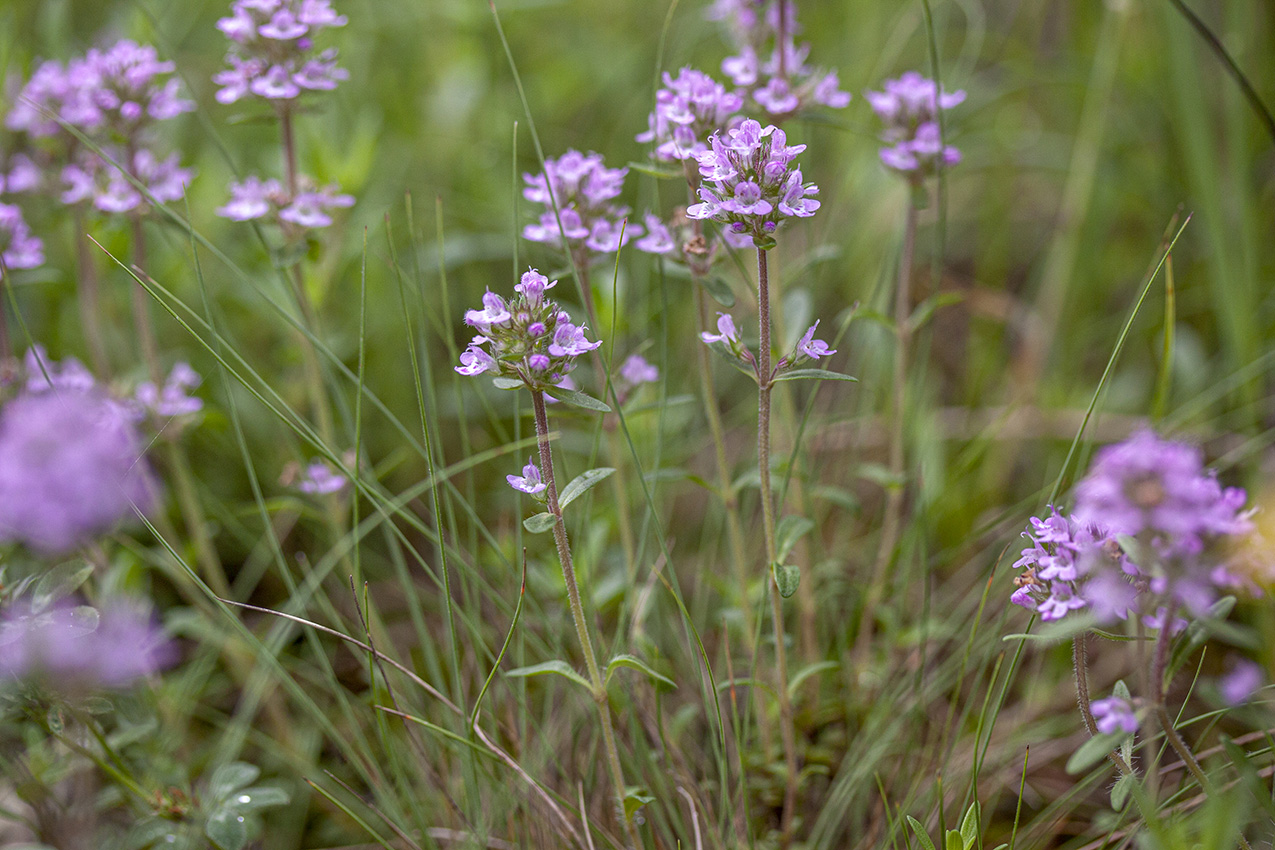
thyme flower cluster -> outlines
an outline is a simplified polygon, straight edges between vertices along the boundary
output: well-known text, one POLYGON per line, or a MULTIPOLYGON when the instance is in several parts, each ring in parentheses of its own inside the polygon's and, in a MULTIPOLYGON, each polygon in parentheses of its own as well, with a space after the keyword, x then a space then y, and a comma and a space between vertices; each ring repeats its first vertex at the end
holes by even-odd
POLYGON ((663 74, 664 86, 656 94, 656 109, 648 116, 648 130, 635 137, 638 142, 655 143, 654 158, 665 161, 682 161, 692 159, 707 150, 706 140, 715 132, 726 129, 730 120, 741 112, 745 100, 738 93, 727 91, 723 85, 702 72, 685 66, 674 79, 667 71, 663 74))
POLYGON ((325 91, 334 89, 338 82, 348 78, 348 72, 336 65, 337 50, 332 48, 315 53, 314 36, 324 28, 345 26, 348 19, 332 10, 329 0, 237 0, 232 5, 232 14, 218 21, 217 26, 233 44, 225 59, 230 68, 215 75, 213 80, 221 87, 215 96, 220 103, 229 104, 250 96, 276 102, 295 99, 306 91, 325 91))
POLYGON ((576 367, 576 358, 600 346, 601 341, 587 341, 584 327, 575 325, 557 303, 544 297, 545 292, 557 284, 531 268, 515 287, 517 295, 509 302, 490 290, 483 296, 483 309, 467 311, 464 322, 479 331, 460 358, 461 365, 454 368, 459 374, 470 376, 485 374, 520 381, 532 390, 549 390, 560 383, 576 367))
POLYGON ((773 245, 773 234, 783 220, 793 217, 803 218, 813 216, 821 203, 810 196, 818 193, 817 185, 803 183, 801 171, 792 164, 795 156, 805 149, 805 145, 787 145, 785 132, 772 125, 763 128, 756 120, 748 119, 724 135, 717 133, 710 140, 710 148, 697 157, 701 176, 713 185, 699 187, 700 202, 687 208, 687 217, 694 219, 711 219, 727 225, 735 234, 748 234, 759 248, 773 245))
POLYGON ((958 149, 943 144, 938 119, 939 109, 947 110, 965 101, 965 91, 942 92, 935 82, 914 71, 910 71, 895 79, 886 81, 883 92, 867 91, 865 97, 885 126, 881 139, 889 145, 881 149, 879 155, 885 165, 896 172, 918 179, 934 174, 941 168, 957 164, 962 159, 958 149))
POLYGON ((544 207, 536 222, 525 227, 522 235, 530 241, 552 245, 573 256, 614 252, 643 231, 639 225, 624 224, 630 208, 612 203, 621 193, 628 168, 609 169, 605 167, 602 155, 592 152, 584 154, 572 149, 556 159, 546 159, 544 170, 541 174, 523 174, 526 185, 523 194, 526 199, 544 207))
POLYGON ((1045 519, 1033 518, 1025 535, 1032 543, 1013 566, 1021 569, 1011 601, 1037 611, 1046 620, 1060 619, 1071 611, 1087 609, 1102 623, 1138 614, 1152 628, 1180 628, 1185 622, 1168 614, 1181 608, 1198 617, 1206 613, 1222 592, 1253 585, 1236 543, 1254 531, 1249 513, 1243 510, 1247 495, 1239 488, 1222 488, 1214 473, 1205 469, 1201 452, 1188 444, 1163 440, 1147 429, 1098 453, 1088 475, 1077 485, 1075 515, 1065 518, 1056 511, 1045 519))

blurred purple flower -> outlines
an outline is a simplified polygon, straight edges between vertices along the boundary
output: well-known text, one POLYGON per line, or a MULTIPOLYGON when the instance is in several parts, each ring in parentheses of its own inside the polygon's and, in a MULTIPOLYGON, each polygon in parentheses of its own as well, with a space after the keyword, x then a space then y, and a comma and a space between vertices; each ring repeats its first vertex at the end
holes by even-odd
POLYGON ((338 492, 346 488, 350 483, 349 479, 342 473, 334 469, 327 461, 320 459, 315 459, 306 466, 304 473, 296 485, 299 491, 310 494, 330 494, 338 492))
POLYGON ((537 494, 545 490, 547 485, 542 480, 540 471, 533 461, 529 460, 522 470, 522 476, 506 475, 507 481, 512 488, 521 492, 531 495, 537 494))
POLYGON ((1240 659, 1233 664, 1230 669, 1219 681, 1219 690, 1226 703, 1232 706, 1237 706, 1247 701, 1264 684, 1265 675, 1261 666, 1249 659, 1240 659))
POLYGON ((633 354, 626 359, 619 370, 619 378, 630 387, 635 387, 644 383, 656 383, 659 379, 659 370, 639 354, 633 354))
POLYGON ((798 357, 794 357, 793 362, 797 362, 802 356, 813 359, 829 356, 836 353, 836 349, 830 349, 825 341, 813 338, 820 321, 816 321, 806 332, 797 343, 796 350, 798 357))
POLYGON ((324 28, 345 26, 347 17, 336 14, 327 0, 234 0, 231 16, 218 20, 217 26, 233 44, 225 59, 230 68, 216 74, 212 80, 220 87, 216 94, 218 102, 229 104, 251 95, 272 101, 292 100, 304 92, 330 90, 348 77, 348 72, 336 65, 336 50, 331 48, 314 55, 314 35, 324 28))
POLYGON ((5 678, 36 680, 64 692, 104 689, 122 689, 176 662, 176 648, 141 605, 121 599, 110 600, 97 611, 90 608, 58 606, 38 613, 9 610, 0 615, 0 687, 5 678))
POLYGON ((32 268, 42 265, 44 261, 43 242, 32 234, 22 215, 20 208, 14 205, 0 203, 0 258, 6 269, 21 269, 32 268))
POLYGON ((28 394, 37 394, 52 390, 76 392, 87 392, 96 388, 96 380, 86 367, 76 358, 69 357, 59 361, 51 360, 42 345, 34 344, 24 354, 24 370, 26 378, 25 389, 28 394))
POLYGON ((880 149, 880 158, 887 167, 916 179, 935 173, 940 168, 956 164, 962 159, 957 148, 942 145, 938 120, 938 111, 954 107, 966 99, 963 90, 952 93, 941 92, 935 82, 910 70, 897 79, 885 81, 883 92, 867 91, 864 96, 885 125, 881 138, 891 146, 880 149))
POLYGON ((0 540, 20 541, 42 552, 64 552, 108 530, 132 514, 134 507, 144 512, 153 507, 154 486, 143 458, 143 447, 127 407, 93 390, 83 392, 57 388, 45 393, 20 395, 0 409, 0 540))
POLYGON ((530 241, 554 245, 569 253, 585 257, 590 253, 609 253, 617 250, 631 239, 642 234, 642 227, 632 224, 621 227, 630 209, 611 203, 620 194, 628 168, 607 169, 600 154, 569 150, 557 159, 546 159, 544 172, 535 175, 525 174, 524 198, 545 207, 537 222, 524 227, 523 236, 530 241))
POLYGON ((717 323, 718 333, 714 334, 707 331, 701 332, 702 339, 705 343, 722 342, 729 345, 740 343, 739 338, 732 317, 725 313, 719 313, 717 323))
POLYGON ((665 71, 664 86, 657 92, 655 111, 648 117, 648 130, 636 136, 636 141, 656 143, 655 158, 667 161, 688 160, 706 149, 706 140, 714 132, 725 129, 730 119, 742 111, 744 100, 739 94, 727 91, 721 84, 702 72, 685 66, 675 79, 665 71))
POLYGON ((1098 731, 1104 734, 1112 734, 1118 732, 1122 732, 1130 734, 1137 731, 1139 724, 1133 705, 1126 699, 1116 696, 1092 701, 1091 708, 1098 731))
POLYGON ((203 407, 203 401, 197 397, 189 395, 189 391, 201 385, 202 379, 185 361, 175 364, 162 388, 158 388, 153 382, 147 381, 139 385, 135 393, 135 400, 153 414, 164 419, 191 415, 200 411, 203 407))

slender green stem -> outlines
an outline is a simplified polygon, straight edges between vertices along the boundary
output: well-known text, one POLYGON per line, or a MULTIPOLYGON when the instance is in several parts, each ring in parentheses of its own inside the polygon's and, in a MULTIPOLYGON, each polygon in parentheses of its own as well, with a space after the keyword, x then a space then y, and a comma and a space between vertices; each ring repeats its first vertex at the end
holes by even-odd
POLYGON ((96 267, 93 263, 86 234, 84 210, 82 204, 73 204, 72 209, 72 236, 74 243, 76 266, 77 298, 82 328, 89 355, 95 374, 102 378, 109 377, 110 370, 102 331, 100 289, 96 267))
POLYGON ((531 389, 541 470, 546 489, 547 507, 556 519, 553 529, 556 547, 568 595, 569 604, 577 634, 585 659, 592 694, 599 713, 609 771, 614 786, 619 817, 624 824, 631 849, 636 850, 642 846, 635 827, 625 808, 627 789, 616 743, 606 686, 597 662, 584 611, 566 529, 559 501, 548 434, 547 414, 543 390, 531 389))
POLYGON ((887 494, 881 535, 867 596, 861 619, 856 648, 860 669, 864 667, 868 658, 875 612, 883 597, 888 566, 893 558, 900 538, 905 490, 903 482, 906 469, 904 424, 910 339, 911 297, 910 286, 914 256, 918 211, 916 203, 910 201, 907 208, 903 243, 895 294, 894 315, 896 338, 894 357, 893 394, 888 461, 892 480, 887 494))
MULTIPOLYGON (((163 378, 154 326, 150 311, 150 296, 140 284, 135 281, 129 283, 134 324, 138 339, 139 348, 150 379, 158 388, 163 378)), ((146 261, 146 248, 143 224, 140 212, 135 209, 130 217, 134 263, 140 273, 144 273, 146 261)))
MULTIPOLYGON (((768 271, 766 249, 758 248, 759 368, 758 460, 766 560, 765 569, 773 572, 776 556, 776 530, 770 472, 770 429, 772 380, 771 369, 771 339, 768 271)), ((788 689, 789 681, 782 602, 776 578, 769 579, 774 637, 776 646, 777 690, 780 707, 781 738, 785 755, 786 775, 784 802, 781 818, 782 847, 790 845, 797 790, 797 763, 794 715, 788 689)))

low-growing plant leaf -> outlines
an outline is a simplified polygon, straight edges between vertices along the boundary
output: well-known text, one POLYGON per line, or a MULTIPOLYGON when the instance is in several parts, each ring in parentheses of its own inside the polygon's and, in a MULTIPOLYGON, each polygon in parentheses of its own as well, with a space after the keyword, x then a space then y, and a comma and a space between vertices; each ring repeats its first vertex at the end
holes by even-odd
POLYGON ((800 571, 798 566, 790 564, 782 564, 776 563, 772 565, 772 570, 777 587, 781 597, 787 599, 794 595, 798 588, 800 580, 800 571))
POLYGON ((501 376, 493 378, 492 383, 497 389, 506 390, 513 390, 521 388, 525 385, 523 380, 501 376))
POLYGON ((208 799, 215 801, 220 801, 230 797, 236 791, 250 785, 260 776, 260 770, 257 766, 243 762, 230 762, 219 767, 215 770, 208 782, 208 799))
POLYGON ((615 468, 601 467, 589 470, 579 475, 566 485, 559 498, 559 505, 561 509, 565 509, 569 504, 589 489, 615 472, 615 468))
POLYGON ((636 790, 630 790, 625 794, 624 806, 626 818, 631 819, 639 809, 648 804, 655 801, 655 797, 640 792, 636 790))
POLYGON ((685 179, 685 172, 679 169, 661 168, 652 164, 643 162, 631 161, 626 165, 630 170, 651 176, 661 179, 676 179, 681 180, 685 179))
POLYGON ((1066 765, 1066 772, 1070 774, 1076 774, 1084 771, 1092 767, 1111 753, 1117 750, 1125 737, 1126 733, 1099 733, 1086 741, 1072 754, 1066 765))
POLYGON ((925 325, 939 308, 962 302, 965 297, 963 293, 955 292, 945 292, 936 294, 926 299, 916 308, 909 319, 910 329, 914 332, 925 325))
POLYGON ((549 530, 554 526, 556 519, 555 515, 549 512, 541 512, 523 520, 524 528, 531 533, 542 533, 549 530))
POLYGON ((788 515, 781 518, 776 529, 776 559, 782 562, 787 556, 800 538, 814 528, 814 522, 807 517, 796 515, 788 515))
POLYGON ((926 832, 922 824, 910 815, 907 815, 907 820, 918 840, 921 844, 924 850, 935 850, 934 844, 926 832))
POLYGON ((719 276, 710 274, 699 279, 701 283, 710 296, 720 305, 729 309, 735 305, 736 299, 727 281, 719 276))
POLYGON ((588 410, 604 413, 611 413, 611 408, 605 403, 582 392, 556 387, 549 394, 558 400, 569 405, 588 410))
POLYGON ((58 600, 64 598, 76 590, 92 575, 94 565, 82 560, 74 560, 59 564, 48 571, 37 580, 32 592, 31 612, 37 614, 45 610, 58 600))
POLYGON ((556 674, 575 682, 590 690, 591 686, 589 682, 564 661, 558 660, 552 660, 538 664, 509 670, 505 675, 509 677, 526 677, 550 674, 556 674))
POLYGON ((774 378, 775 382, 793 380, 829 380, 857 382, 857 378, 853 376, 828 370, 815 368, 808 368, 804 369, 798 369, 782 372, 774 378))
POLYGON ((640 659, 630 654, 621 654, 613 658, 608 664, 606 670, 606 680, 608 684, 616 670, 620 667, 626 667, 637 670, 643 673, 654 681, 667 685, 675 690, 677 686, 674 681, 658 673, 640 659))
POLYGON ((981 817, 978 802, 974 800, 967 811, 960 828, 960 834, 963 844, 963 850, 970 850, 975 846, 978 836, 981 817))
POLYGON ((225 807, 219 809, 210 815, 205 825, 205 835, 219 847, 223 850, 242 850, 248 839, 248 831, 246 817, 233 807, 225 807))
POLYGON ((945 835, 945 850, 963 850, 963 841, 961 833, 957 830, 948 830, 945 835))
POLYGON ((1111 804, 1114 811, 1119 812, 1123 810, 1128 800, 1132 785, 1135 780, 1132 775, 1123 775, 1113 784, 1110 795, 1111 804))
POLYGON ((1220 740, 1232 764, 1238 772, 1241 783, 1259 803, 1270 819, 1275 820, 1275 804, 1257 767, 1245 751, 1228 736, 1222 735, 1220 740))
POLYGON ((1027 640, 1049 644, 1056 643, 1070 639, 1087 631, 1096 621, 1092 614, 1073 612, 1062 619, 1046 624, 1037 633, 1020 633, 1003 636, 1002 640, 1027 640))
POLYGON ((244 810, 250 810, 285 805, 291 800, 289 794, 281 788, 274 786, 251 786, 240 790, 234 794, 230 801, 232 805, 244 810))

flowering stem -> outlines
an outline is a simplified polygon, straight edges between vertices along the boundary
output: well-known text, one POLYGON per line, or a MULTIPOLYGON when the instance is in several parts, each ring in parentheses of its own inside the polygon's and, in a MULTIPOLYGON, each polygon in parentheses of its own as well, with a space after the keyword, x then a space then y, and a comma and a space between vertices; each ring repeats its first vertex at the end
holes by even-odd
POLYGON ((72 207, 72 223, 76 262, 78 303, 81 323, 89 355, 95 374, 104 378, 109 376, 109 362, 107 358, 100 321, 101 313, 98 276, 88 246, 83 206, 75 203, 72 207))
MULTIPOLYGON (((150 378, 159 387, 162 381, 162 373, 155 332, 150 312, 150 296, 138 281, 132 281, 130 285, 132 311, 140 350, 150 378)), ((146 250, 142 217, 135 209, 130 215, 134 264, 138 272, 143 272, 146 264, 146 250)))
POLYGON ((280 128, 285 170, 285 175, 288 197, 294 200, 298 187, 296 153, 291 110, 285 105, 279 112, 280 128))
MULTIPOLYGON (((770 428, 772 379, 771 370, 771 338, 768 271, 766 250, 758 247, 759 361, 758 377, 759 381, 758 457, 766 562, 766 570, 774 572, 776 558, 775 522, 770 475, 770 428)), ((776 647, 777 687, 780 709, 781 736, 784 750, 787 775, 781 821, 782 845, 786 847, 790 843, 797 789, 797 764, 793 710, 788 692, 788 676, 782 603, 776 576, 769 580, 774 635, 776 647)))
POLYGON ((556 519, 553 528, 559 560, 567 590, 570 609, 589 675, 590 689, 599 713, 608 765, 615 791, 619 817, 623 820, 631 849, 636 850, 642 846, 635 827, 625 808, 627 790, 615 738, 606 686, 596 659, 585 616, 561 507, 559 503, 554 470, 548 435, 548 422, 543 390, 531 389, 542 478, 546 486, 547 507, 556 519))
MULTIPOLYGON (((1092 737, 1097 734, 1096 722, 1092 712, 1088 682, 1087 655, 1085 645, 1087 633, 1082 633, 1073 639, 1073 672, 1078 704, 1087 733, 1092 737)), ((1127 763, 1119 752, 1113 751, 1107 754, 1107 758, 1115 765, 1122 775, 1130 775, 1134 773, 1133 768, 1127 763)))
POLYGON ((905 475, 904 422, 910 336, 911 293, 910 288, 918 213, 916 203, 908 202, 894 309, 896 340, 894 356, 893 397, 888 461, 891 480, 887 494, 880 542, 861 619, 857 642, 859 666, 863 668, 867 661, 875 612, 883 597, 887 569, 893 557, 900 537, 904 494, 903 480, 905 475))

